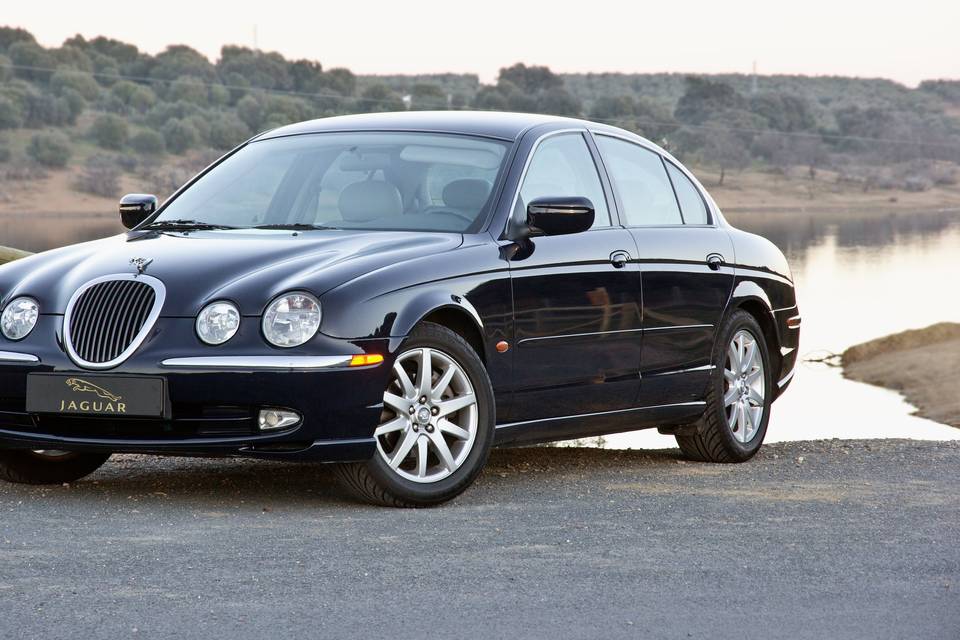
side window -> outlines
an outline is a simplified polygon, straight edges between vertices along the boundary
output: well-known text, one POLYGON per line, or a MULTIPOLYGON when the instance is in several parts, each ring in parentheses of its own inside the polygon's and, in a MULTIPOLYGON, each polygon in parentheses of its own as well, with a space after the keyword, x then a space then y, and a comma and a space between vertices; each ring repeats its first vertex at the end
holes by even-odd
POLYGON ((666 165, 680 204, 683 219, 686 224, 708 224, 708 218, 707 209, 704 201, 695 185, 675 166, 667 160, 666 165))
POLYGON ((555 135, 544 140, 537 148, 529 166, 520 191, 519 207, 524 211, 529 202, 542 197, 573 196, 586 197, 593 203, 595 210, 594 228, 611 226, 611 221, 598 171, 583 136, 578 133, 555 135))
POLYGON ((608 136, 598 135, 597 142, 607 168, 621 201, 625 221, 628 226, 679 225, 683 223, 679 207, 661 157, 657 154, 636 144, 608 136))

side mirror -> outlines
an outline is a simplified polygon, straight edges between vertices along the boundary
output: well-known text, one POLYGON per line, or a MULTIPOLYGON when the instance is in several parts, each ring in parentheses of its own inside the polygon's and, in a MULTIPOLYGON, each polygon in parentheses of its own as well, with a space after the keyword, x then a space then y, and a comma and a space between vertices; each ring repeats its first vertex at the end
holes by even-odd
POLYGON ((583 232, 591 228, 595 219, 595 212, 593 204, 589 199, 582 197, 548 197, 536 199, 528 204, 527 211, 527 223, 533 233, 550 236, 570 234, 583 232))
POLYGON ((144 221, 157 210, 158 203, 158 199, 155 195, 145 194, 127 194, 120 199, 119 208, 119 212, 123 226, 128 229, 132 229, 144 221))

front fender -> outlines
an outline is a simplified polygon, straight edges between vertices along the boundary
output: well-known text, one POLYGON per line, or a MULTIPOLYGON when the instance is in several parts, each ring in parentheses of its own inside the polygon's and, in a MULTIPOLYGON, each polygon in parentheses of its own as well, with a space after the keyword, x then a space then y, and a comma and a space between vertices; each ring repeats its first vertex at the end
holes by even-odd
POLYGON ((484 335, 484 324, 479 313, 473 305, 463 296, 440 289, 434 289, 421 292, 412 298, 398 315, 393 325, 392 336, 401 337, 408 335, 415 325, 432 313, 448 309, 468 315, 479 335, 484 335))

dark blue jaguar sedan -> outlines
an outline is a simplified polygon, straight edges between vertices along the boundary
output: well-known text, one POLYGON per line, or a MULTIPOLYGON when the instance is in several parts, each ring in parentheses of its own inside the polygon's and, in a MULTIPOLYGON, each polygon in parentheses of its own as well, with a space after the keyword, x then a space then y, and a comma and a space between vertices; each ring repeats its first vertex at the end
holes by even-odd
POLYGON ((39 254, 0 268, 0 477, 13 482, 61 484, 91 474, 115 451, 178 455, 225 455, 333 463, 346 486, 367 501, 394 506, 431 506, 456 496, 475 480, 494 445, 550 441, 651 427, 675 435, 683 454, 695 460, 745 462, 762 446, 773 402, 790 382, 796 362, 800 322, 791 273, 782 253, 765 239, 731 228, 703 186, 666 151, 627 131, 585 121, 534 115, 455 112, 344 116, 296 124, 261 134, 220 159, 161 204, 151 195, 127 195, 119 205, 127 234, 39 254))

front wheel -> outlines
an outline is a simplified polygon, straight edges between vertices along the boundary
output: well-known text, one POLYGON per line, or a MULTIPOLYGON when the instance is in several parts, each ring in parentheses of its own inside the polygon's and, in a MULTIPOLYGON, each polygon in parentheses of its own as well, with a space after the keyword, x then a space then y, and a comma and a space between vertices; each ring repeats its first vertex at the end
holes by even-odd
POLYGON ((440 325, 424 323, 416 328, 404 343, 392 368, 384 398, 384 406, 379 426, 374 431, 378 453, 368 462, 337 465, 337 473, 345 486, 363 500, 380 505, 400 507, 419 507, 436 505, 451 499, 469 487, 485 465, 493 442, 495 414, 492 386, 482 362, 470 345, 459 335, 440 325))
POLYGON ((707 407, 693 435, 677 435, 676 439, 683 454, 692 460, 718 462, 743 462, 754 456, 762 444, 768 424, 773 382, 769 354, 762 330, 754 317, 743 311, 734 312, 723 327, 713 365, 723 374, 714 376, 707 393, 707 407))
POLYGON ((0 479, 15 483, 36 485, 69 483, 85 477, 100 468, 109 458, 110 454, 81 453, 55 450, 0 450, 0 479))

